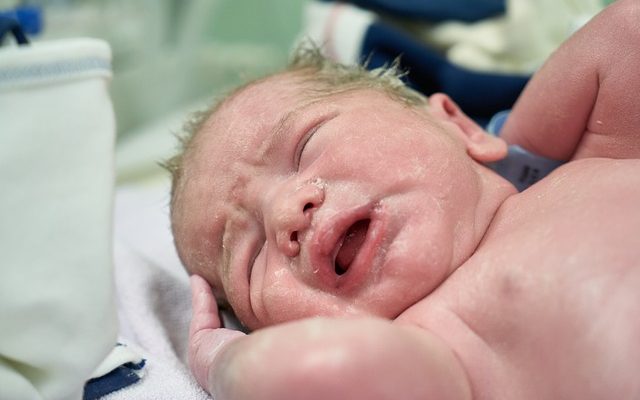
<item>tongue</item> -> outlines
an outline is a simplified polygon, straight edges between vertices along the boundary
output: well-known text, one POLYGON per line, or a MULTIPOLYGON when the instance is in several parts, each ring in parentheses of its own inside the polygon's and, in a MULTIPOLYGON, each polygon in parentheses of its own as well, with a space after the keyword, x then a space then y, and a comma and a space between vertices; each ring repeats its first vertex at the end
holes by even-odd
POLYGON ((336 257, 336 262, 342 269, 346 270, 355 258, 358 251, 364 242, 368 228, 369 220, 360 220, 351 226, 347 231, 341 247, 336 257))

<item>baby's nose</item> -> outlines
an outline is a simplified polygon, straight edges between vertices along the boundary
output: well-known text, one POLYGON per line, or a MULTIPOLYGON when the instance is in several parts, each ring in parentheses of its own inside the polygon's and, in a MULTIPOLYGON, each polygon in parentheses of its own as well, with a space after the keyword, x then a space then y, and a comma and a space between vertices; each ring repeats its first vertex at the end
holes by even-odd
POLYGON ((292 194, 282 196, 272 209, 273 214, 272 219, 276 243, 279 250, 289 257, 294 257, 298 255, 300 250, 299 237, 300 232, 308 228, 311 223, 312 214, 322 203, 324 199, 324 190, 322 186, 316 183, 310 182, 295 190, 292 194))

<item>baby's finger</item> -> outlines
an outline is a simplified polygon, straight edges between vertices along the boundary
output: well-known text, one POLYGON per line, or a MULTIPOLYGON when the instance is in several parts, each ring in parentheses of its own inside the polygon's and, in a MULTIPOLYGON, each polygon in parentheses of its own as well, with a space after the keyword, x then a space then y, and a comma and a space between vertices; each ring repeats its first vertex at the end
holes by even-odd
POLYGON ((221 327, 221 323, 219 318, 217 305, 209 284, 201 277, 197 275, 192 275, 190 279, 192 296, 192 311, 193 313, 190 328, 190 337, 193 338, 198 332, 209 329, 216 329, 221 327))

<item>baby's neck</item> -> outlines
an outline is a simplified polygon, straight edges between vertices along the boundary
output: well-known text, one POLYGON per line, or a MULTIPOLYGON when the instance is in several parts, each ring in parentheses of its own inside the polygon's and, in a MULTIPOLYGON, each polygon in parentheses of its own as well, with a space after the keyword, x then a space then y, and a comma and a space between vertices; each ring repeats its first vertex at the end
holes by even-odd
POLYGON ((512 196, 518 193, 517 189, 509 182, 493 171, 483 165, 478 164, 478 172, 481 187, 480 196, 476 210, 476 218, 474 227, 475 233, 476 244, 479 244, 490 227, 492 222, 498 211, 505 201, 512 196))

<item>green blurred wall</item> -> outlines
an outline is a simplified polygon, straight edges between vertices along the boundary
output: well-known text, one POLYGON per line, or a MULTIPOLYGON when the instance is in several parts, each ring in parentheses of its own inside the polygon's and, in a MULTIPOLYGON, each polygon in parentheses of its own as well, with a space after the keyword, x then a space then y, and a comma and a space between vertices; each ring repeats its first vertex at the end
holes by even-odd
POLYGON ((212 0, 193 2, 197 7, 183 7, 187 0, 165 0, 163 10, 156 9, 161 2, 137 0, 149 27, 145 46, 131 46, 116 36, 111 41, 114 52, 114 78, 112 84, 112 95, 118 123, 118 137, 123 138, 146 124, 178 109, 187 107, 198 99, 213 97, 248 79, 266 74, 281 67, 286 63, 290 49, 300 29, 303 0, 212 0), (154 20, 163 20, 158 25, 154 20))
POLYGON ((303 0, 226 0, 220 2, 215 18, 208 32, 210 36, 230 41, 252 41, 272 44, 286 51, 290 45, 292 40, 299 31, 303 0))

